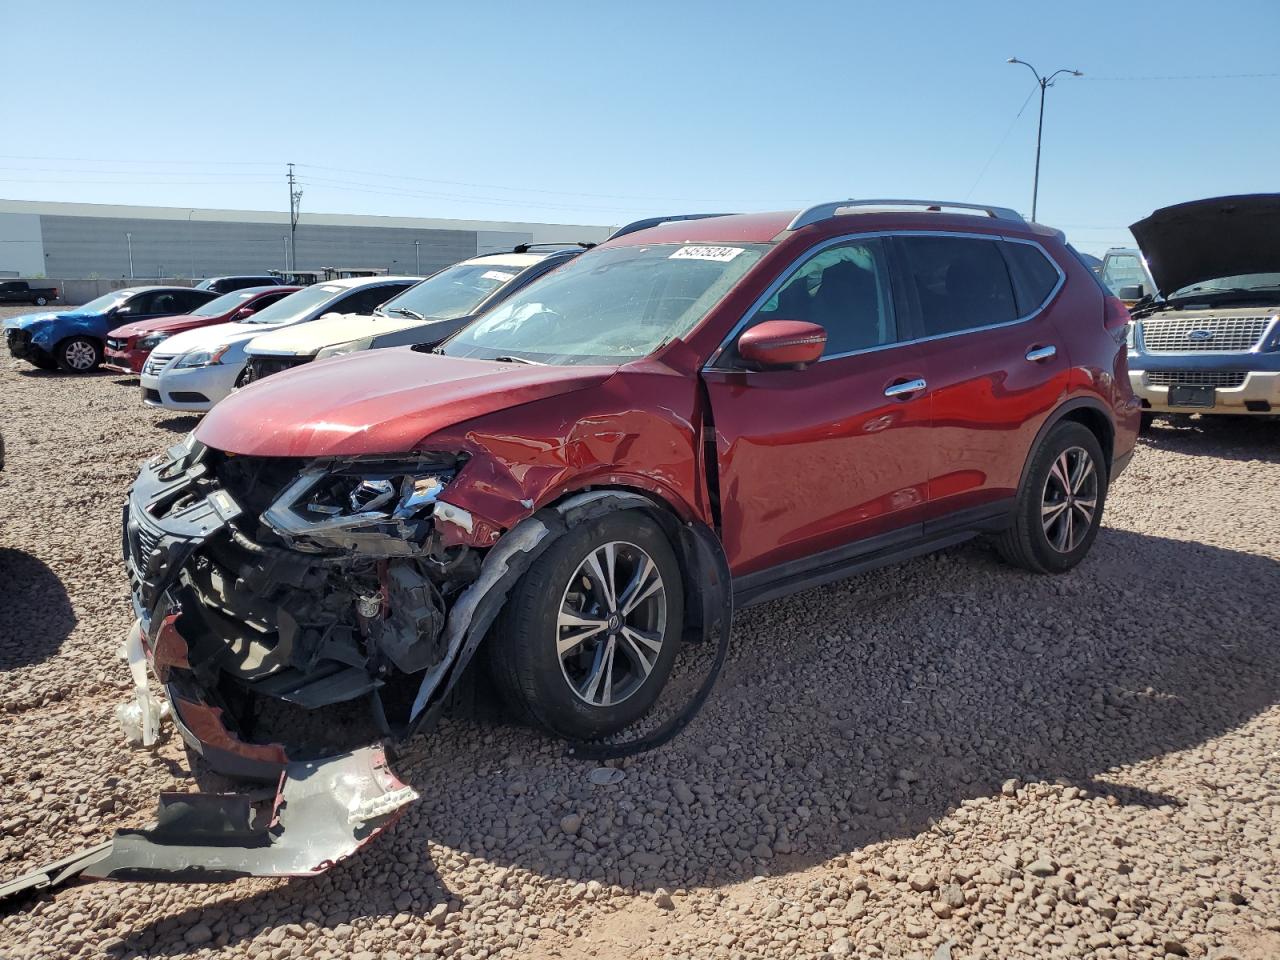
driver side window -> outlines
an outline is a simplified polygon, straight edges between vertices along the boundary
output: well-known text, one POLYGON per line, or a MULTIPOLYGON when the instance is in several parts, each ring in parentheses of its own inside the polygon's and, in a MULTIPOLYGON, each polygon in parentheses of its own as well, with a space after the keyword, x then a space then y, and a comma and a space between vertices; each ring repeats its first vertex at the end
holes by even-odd
POLYGON ((798 320, 817 324, 826 330, 827 338, 823 358, 841 355, 894 342, 897 338, 886 257, 880 240, 872 238, 854 241, 827 248, 806 260, 761 307, 751 320, 749 326, 769 320, 798 320))

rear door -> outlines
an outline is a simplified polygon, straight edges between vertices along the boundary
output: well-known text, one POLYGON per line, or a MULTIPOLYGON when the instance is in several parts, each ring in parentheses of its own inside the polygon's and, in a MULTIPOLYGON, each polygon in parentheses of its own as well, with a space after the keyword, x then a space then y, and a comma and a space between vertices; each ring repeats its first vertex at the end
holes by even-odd
POLYGON ((932 399, 928 520, 940 525, 973 520, 1002 511, 1015 494, 1032 440, 1044 419, 1066 393, 1070 357, 1046 310, 1062 285, 1063 275, 1036 243, 982 236, 921 234, 896 236, 893 242, 923 335, 923 362, 932 399))
POLYGON ((717 446, 723 543, 735 577, 761 572, 766 579, 792 569, 839 562, 850 547, 869 549, 918 534, 927 496, 929 401, 924 389, 901 392, 892 388, 922 379, 922 348, 902 342, 912 337, 893 290, 885 242, 877 238, 841 238, 809 251, 775 282, 747 316, 741 329, 775 318, 820 323, 828 337, 823 359, 805 369, 754 371, 743 368, 732 342, 703 374, 711 405, 717 446))

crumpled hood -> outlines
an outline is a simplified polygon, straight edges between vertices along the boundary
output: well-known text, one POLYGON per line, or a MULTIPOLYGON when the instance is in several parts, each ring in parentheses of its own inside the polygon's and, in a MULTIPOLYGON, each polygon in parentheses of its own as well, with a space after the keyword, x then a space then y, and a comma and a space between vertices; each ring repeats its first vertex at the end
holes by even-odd
POLYGON ((1280 193, 1220 197, 1188 202, 1159 209, 1130 228, 1147 260, 1150 271, 1160 293, 1165 295, 1192 284, 1237 274, 1280 272, 1280 193))
POLYGON ((3 329, 13 328, 22 329, 29 329, 42 323, 49 321, 66 318, 71 318, 93 315, 81 314, 74 311, 47 311, 10 317, 4 320, 3 329))
POLYGON ((298 355, 312 355, 325 348, 372 336, 387 334, 423 325, 422 321, 406 316, 375 316, 356 314, 326 315, 306 324, 295 325, 254 338, 249 351, 252 355, 260 353, 298 355))
POLYGON ((279 328, 275 325, 236 323, 222 323, 190 330, 175 335, 163 342, 163 353, 167 355, 184 353, 197 348, 204 348, 227 343, 244 342, 279 328))
POLYGON ((293 457, 349 456, 408 452, 422 439, 445 428, 499 410, 596 386, 612 375, 616 367, 541 366, 448 357, 401 348, 358 353, 313 363, 266 378, 238 391, 216 405, 196 429, 197 440, 216 449, 243 455, 293 457))

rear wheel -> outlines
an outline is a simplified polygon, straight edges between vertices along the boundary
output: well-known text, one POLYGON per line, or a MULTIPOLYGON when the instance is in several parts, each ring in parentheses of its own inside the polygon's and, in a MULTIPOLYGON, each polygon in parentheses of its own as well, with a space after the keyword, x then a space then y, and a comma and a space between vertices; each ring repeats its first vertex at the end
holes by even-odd
POLYGON ((679 563, 662 530, 637 510, 625 510, 583 523, 553 544, 530 568, 511 593, 489 642, 489 666, 505 701, 547 729, 569 739, 586 740, 609 735, 635 722, 654 705, 670 673, 682 631, 683 590, 679 563))
POLYGON ((57 349, 56 358, 58 366, 65 371, 75 373, 87 373, 97 368, 102 362, 102 350, 97 341, 87 337, 74 337, 62 342, 57 349))
POLYGON ((1108 480, 1102 450, 1094 434, 1080 423, 1068 421, 1057 424, 1043 440, 1035 453, 1016 502, 1013 524, 996 539, 996 547, 1007 562, 1039 573, 1061 573, 1073 568, 1088 553, 1100 526, 1108 480))
POLYGON ((42 306, 48 304, 48 299, 43 296, 37 296, 34 301, 35 305, 42 306))

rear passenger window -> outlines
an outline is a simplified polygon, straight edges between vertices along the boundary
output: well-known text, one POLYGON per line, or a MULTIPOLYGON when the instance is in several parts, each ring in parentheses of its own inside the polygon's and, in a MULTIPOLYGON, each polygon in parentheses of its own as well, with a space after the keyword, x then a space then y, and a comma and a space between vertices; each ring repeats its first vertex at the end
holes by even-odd
POLYGON ((893 313, 888 271, 881 242, 874 238, 830 247, 815 255, 798 268, 777 292, 765 302, 752 320, 752 324, 774 319, 807 321, 822 326, 828 335, 823 357, 840 355, 893 342, 897 339, 893 313))
POLYGON ((1039 248, 1030 244, 1006 240, 1003 245, 1013 275, 1019 315, 1025 316, 1034 312, 1044 305, 1060 280, 1058 269, 1054 265, 1039 248))
POLYGON ((1008 269, 997 244, 1002 241, 958 237, 906 236, 896 240, 903 250, 910 281, 914 286, 919 301, 925 336, 932 336, 952 333, 1015 320, 1019 314, 1008 269))

